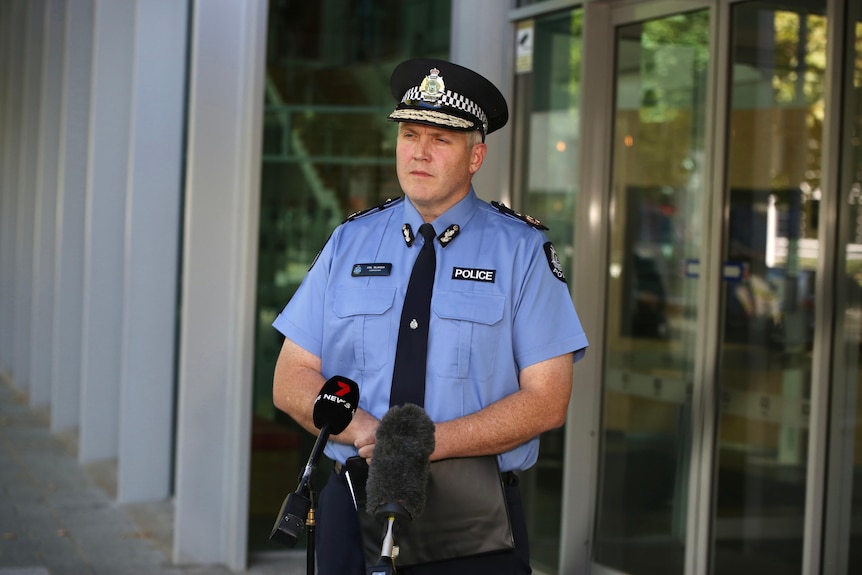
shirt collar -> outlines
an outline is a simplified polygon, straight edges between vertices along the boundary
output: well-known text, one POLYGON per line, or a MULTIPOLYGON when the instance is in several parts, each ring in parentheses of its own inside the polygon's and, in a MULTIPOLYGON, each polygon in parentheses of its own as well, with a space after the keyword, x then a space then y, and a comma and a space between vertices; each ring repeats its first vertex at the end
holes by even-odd
MULTIPOLYGON (((459 226, 461 230, 466 226, 478 209, 481 203, 472 186, 465 197, 431 223, 438 237, 446 230, 455 225, 459 226)), ((414 236, 418 234, 418 229, 425 222, 408 197, 403 204, 404 208, 403 221, 409 225, 414 236)))

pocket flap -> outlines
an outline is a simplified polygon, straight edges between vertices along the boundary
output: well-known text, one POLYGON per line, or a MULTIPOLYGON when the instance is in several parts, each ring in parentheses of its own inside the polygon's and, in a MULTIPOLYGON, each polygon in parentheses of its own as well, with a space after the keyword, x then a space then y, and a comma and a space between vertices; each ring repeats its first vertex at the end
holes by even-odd
POLYGON ((394 303, 395 288, 344 288, 336 291, 334 306, 334 311, 337 316, 343 318, 358 315, 381 315, 390 309, 394 303))
POLYGON ((492 325, 500 321, 503 317, 506 297, 499 295, 483 293, 444 291, 437 291, 434 296, 433 303, 433 310, 440 317, 446 319, 461 320, 488 325, 492 325))

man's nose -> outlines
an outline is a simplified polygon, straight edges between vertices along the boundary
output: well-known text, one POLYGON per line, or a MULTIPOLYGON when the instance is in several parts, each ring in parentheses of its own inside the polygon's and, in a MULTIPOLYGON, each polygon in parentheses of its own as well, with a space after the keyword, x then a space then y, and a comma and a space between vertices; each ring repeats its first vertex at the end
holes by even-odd
POLYGON ((427 159, 427 148, 428 144, 427 139, 423 137, 418 137, 413 148, 413 155, 414 159, 421 160, 427 159))

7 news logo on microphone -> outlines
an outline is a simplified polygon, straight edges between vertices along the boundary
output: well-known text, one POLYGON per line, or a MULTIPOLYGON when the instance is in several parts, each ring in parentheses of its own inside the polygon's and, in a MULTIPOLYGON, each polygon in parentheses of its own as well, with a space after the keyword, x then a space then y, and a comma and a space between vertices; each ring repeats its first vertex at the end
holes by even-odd
POLYGON ((353 406, 348 397, 351 393, 352 389, 351 385, 341 380, 336 380, 336 383, 339 389, 331 393, 322 392, 315 400, 315 404, 322 399, 325 401, 332 402, 340 405, 349 410, 353 410, 353 406))
POLYGON ((326 425, 329 432, 334 435, 341 433, 350 422, 359 402, 359 388, 357 383, 344 376, 335 376, 327 380, 316 398, 313 408, 313 420, 316 427, 323 430, 326 425))

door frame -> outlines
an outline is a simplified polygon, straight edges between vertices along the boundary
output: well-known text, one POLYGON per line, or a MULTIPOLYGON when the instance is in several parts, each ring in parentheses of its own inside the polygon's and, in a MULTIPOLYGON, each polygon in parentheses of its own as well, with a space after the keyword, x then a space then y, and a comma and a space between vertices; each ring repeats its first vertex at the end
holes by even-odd
POLYGON ((839 210, 842 204, 843 162, 850 149, 850 135, 842 131, 843 104, 851 99, 852 81, 843 81, 852 78, 853 59, 848 57, 852 17, 858 17, 862 11, 857 6, 855 14, 850 14, 850 0, 829 2, 826 14, 829 23, 827 40, 826 99, 827 110, 833 110, 824 124, 824 141, 822 189, 833 190, 821 198, 821 219, 818 237, 825 254, 818 263, 816 293, 814 375, 825 385, 813 386, 810 413, 809 463, 808 490, 806 494, 806 522, 803 575, 848 573, 849 543, 851 521, 852 473, 855 437, 845 435, 844 409, 850 409, 845 387, 838 382, 844 378, 845 353, 841 337, 835 336, 844 332, 844 310, 832 302, 832 292, 839 293, 833 282, 846 267, 846 258, 841 241, 839 210))

